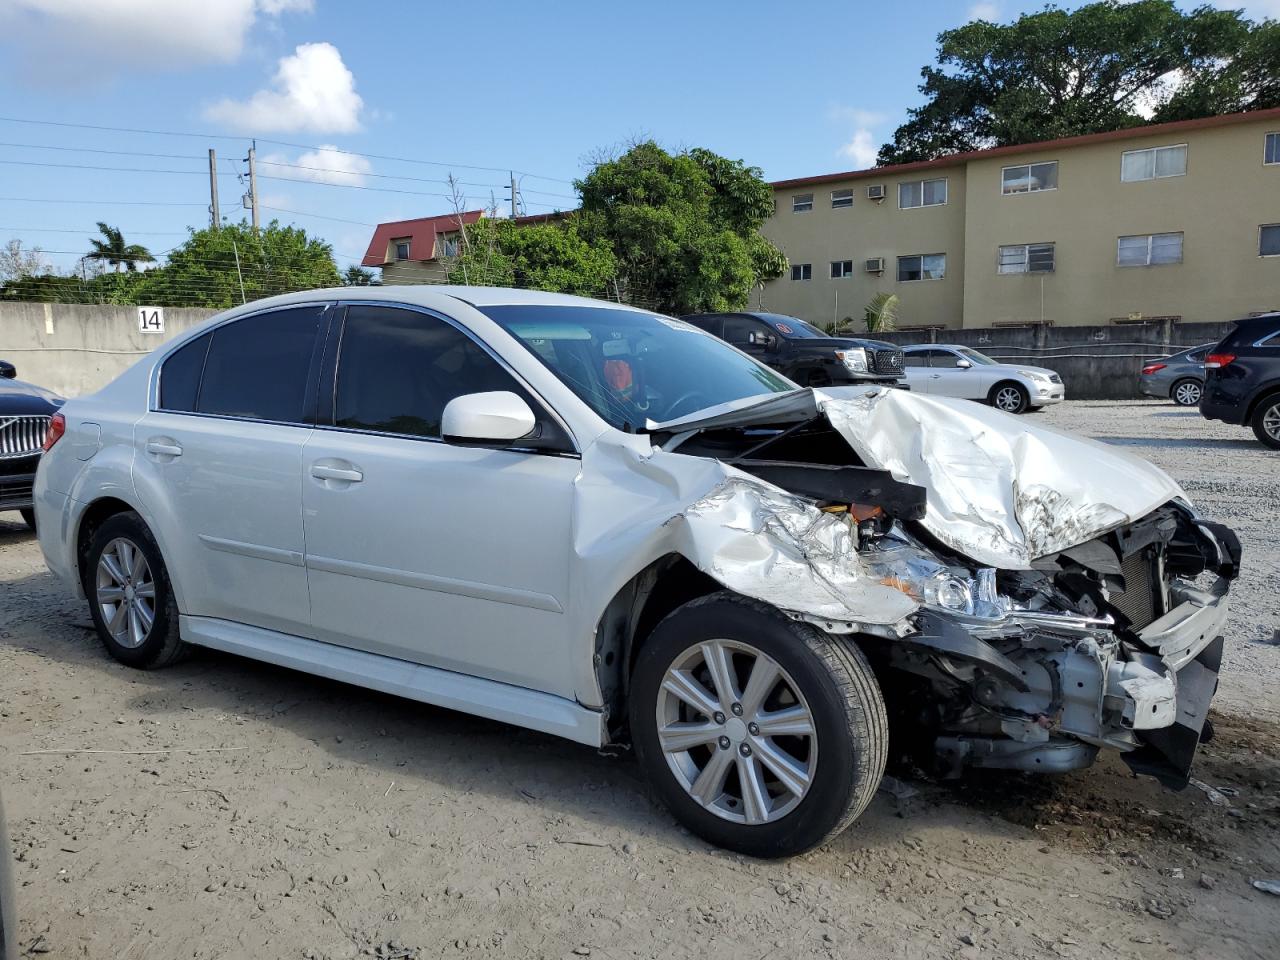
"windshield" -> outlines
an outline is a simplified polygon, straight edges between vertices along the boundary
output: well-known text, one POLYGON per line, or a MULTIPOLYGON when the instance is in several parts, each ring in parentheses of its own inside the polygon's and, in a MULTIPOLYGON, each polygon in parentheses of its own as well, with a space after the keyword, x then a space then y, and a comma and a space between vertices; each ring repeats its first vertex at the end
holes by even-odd
POLYGON ((767 322, 785 336, 796 338, 826 338, 830 336, 805 321, 790 316, 768 313, 758 313, 754 315, 767 322))
POLYGON ((981 365, 998 365, 997 361, 971 348, 965 347, 957 349, 957 352, 974 363, 981 365))
POLYGON ((796 390, 797 386, 719 339, 681 321, 633 310, 551 305, 504 305, 477 308, 518 339, 567 386, 605 420, 619 429, 634 430, 649 420, 660 422, 691 414, 699 410, 748 397, 796 390))

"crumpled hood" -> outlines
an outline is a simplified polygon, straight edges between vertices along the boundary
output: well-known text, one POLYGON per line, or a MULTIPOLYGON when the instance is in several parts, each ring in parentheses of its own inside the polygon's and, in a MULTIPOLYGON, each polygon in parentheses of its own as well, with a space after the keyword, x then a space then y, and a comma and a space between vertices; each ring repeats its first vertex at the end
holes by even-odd
POLYGON ((1171 499, 1187 497, 1178 484, 1156 467, 1117 448, 1057 430, 973 402, 882 388, 849 387, 808 390, 763 398, 760 403, 659 425, 658 429, 680 435, 705 428, 794 421, 822 413, 867 466, 888 470, 895 478, 927 488, 927 511, 920 524, 941 542, 979 564, 1004 569, 1027 569, 1034 559, 1086 541, 1142 517, 1171 499))

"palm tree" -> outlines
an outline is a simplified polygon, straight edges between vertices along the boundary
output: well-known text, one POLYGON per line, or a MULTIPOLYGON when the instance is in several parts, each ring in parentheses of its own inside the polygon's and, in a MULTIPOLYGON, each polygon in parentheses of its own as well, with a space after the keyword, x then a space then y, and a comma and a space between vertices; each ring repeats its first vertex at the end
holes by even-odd
POLYGON ((89 239, 93 249, 85 258, 103 261, 113 266, 118 273, 122 266, 129 272, 134 272, 139 262, 151 262, 155 259, 144 246, 137 244, 126 244, 121 231, 103 222, 98 222, 97 226, 105 240, 89 239))
POLYGON ((896 326, 899 297, 895 294, 882 293, 876 295, 864 308, 864 321, 869 334, 894 330, 896 326))

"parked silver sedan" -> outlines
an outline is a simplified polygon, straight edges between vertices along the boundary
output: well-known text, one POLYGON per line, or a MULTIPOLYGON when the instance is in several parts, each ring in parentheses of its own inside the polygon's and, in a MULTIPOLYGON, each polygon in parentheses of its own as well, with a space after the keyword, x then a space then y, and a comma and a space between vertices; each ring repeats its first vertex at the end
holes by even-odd
POLYGON ((1165 358, 1149 361, 1143 366, 1140 376, 1140 391, 1145 396, 1170 399, 1179 406, 1198 406, 1203 391, 1205 355, 1215 345, 1211 343, 1189 349, 1165 358))

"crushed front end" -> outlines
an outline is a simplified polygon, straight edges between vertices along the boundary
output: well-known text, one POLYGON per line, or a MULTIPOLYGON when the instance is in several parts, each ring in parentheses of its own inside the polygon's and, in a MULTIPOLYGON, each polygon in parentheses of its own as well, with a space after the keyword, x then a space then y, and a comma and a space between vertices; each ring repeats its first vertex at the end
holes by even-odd
POLYGON ((945 549, 928 548, 900 525, 863 546, 868 569, 921 601, 914 632, 883 648, 891 673, 907 678, 892 693, 897 709, 910 715, 916 744, 931 752, 942 775, 958 775, 967 765, 1057 773, 1090 765, 1101 747, 1116 748, 1135 771, 1154 775, 1170 786, 1183 787, 1205 727, 1221 661, 1228 589, 1239 570, 1240 542, 1228 528, 1201 520, 1180 503, 1169 503, 1142 519, 1068 549, 1038 558, 1028 570, 999 571, 948 561, 945 549))

